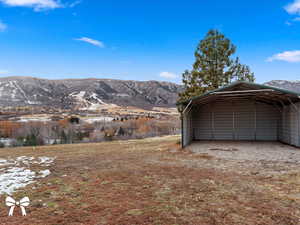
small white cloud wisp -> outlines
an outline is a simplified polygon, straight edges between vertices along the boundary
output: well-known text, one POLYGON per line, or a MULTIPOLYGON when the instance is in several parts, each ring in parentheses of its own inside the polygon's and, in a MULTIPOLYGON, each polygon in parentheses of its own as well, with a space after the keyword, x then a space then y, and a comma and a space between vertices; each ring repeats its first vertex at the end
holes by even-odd
POLYGON ((300 0, 294 0, 293 2, 289 4, 284 7, 286 11, 290 14, 300 14, 300 0))
POLYGON ((7 29, 7 25, 5 24, 1 21, 0 22, 0 32, 2 32, 6 30, 7 29))
POLYGON ((300 22, 300 17, 297 17, 293 19, 293 21, 300 22))
POLYGON ((52 9, 64 7, 62 6, 59 1, 55 0, 0 0, 0 2, 8 6, 15 7, 27 7, 32 8, 36 11, 52 9))
POLYGON ((287 62, 294 63, 300 62, 300 50, 295 50, 293 51, 287 51, 273 55, 273 56, 268 58, 267 60, 268 62, 277 61, 283 61, 287 62))
POLYGON ((178 77, 175 73, 167 72, 161 72, 159 75, 160 77, 170 79, 174 79, 178 77))
POLYGON ((98 40, 93 39, 86 37, 80 37, 82 38, 77 38, 74 40, 85 42, 101 48, 104 48, 105 47, 104 43, 98 40))
POLYGON ((81 4, 82 0, 77 0, 69 4, 69 7, 72 8, 80 4, 81 4))

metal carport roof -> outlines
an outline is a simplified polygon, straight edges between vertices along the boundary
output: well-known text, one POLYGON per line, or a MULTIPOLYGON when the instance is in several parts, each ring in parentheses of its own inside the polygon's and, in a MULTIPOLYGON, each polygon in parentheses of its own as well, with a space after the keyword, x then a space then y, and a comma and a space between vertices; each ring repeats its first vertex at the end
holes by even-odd
POLYGON ((243 81, 237 81, 218 89, 204 93, 204 94, 191 98, 188 100, 176 103, 177 105, 181 105, 185 106, 189 104, 203 104, 214 100, 227 98, 227 100, 231 99, 244 98, 248 98, 255 99, 256 101, 274 105, 275 104, 281 106, 293 103, 300 101, 300 93, 295 92, 288 90, 275 87, 243 81))

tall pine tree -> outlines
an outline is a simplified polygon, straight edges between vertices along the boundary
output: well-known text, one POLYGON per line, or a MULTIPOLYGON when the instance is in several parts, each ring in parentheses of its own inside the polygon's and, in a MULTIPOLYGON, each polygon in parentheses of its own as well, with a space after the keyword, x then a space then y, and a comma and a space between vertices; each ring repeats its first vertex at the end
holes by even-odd
POLYGON ((196 60, 191 71, 186 70, 183 74, 183 82, 185 89, 185 91, 179 94, 179 101, 183 101, 195 96, 205 93, 207 91, 213 90, 237 80, 254 82, 254 74, 251 72, 249 67, 241 64, 238 57, 232 58, 236 51, 236 47, 232 44, 230 40, 217 30, 210 30, 204 39, 200 41, 195 52, 195 58, 196 60))

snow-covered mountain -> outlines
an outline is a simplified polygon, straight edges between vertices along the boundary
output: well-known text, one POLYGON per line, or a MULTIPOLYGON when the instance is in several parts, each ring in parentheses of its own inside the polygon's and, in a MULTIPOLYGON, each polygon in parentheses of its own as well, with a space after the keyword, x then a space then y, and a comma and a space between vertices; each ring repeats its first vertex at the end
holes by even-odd
POLYGON ((276 87, 285 89, 300 93, 300 80, 289 81, 285 80, 273 80, 271 81, 270 81, 264 84, 266 84, 267 85, 276 87))
POLYGON ((76 107, 90 109, 95 109, 99 106, 104 105, 134 106, 144 108, 157 107, 174 107, 179 93, 182 89, 182 86, 169 82, 147 81, 132 81, 105 79, 77 79, 55 80, 51 80, 28 77, 6 77, 0 79, 0 106, 51 106, 66 109, 70 109, 76 107))
MULTIPOLYGON (((174 107, 179 93, 183 90, 183 86, 174 83, 154 81, 135 81, 104 79, 76 79, 54 80, 41 79, 32 77, 5 77, 0 79, 0 107, 15 106, 50 106, 62 109, 83 109, 96 110, 103 106, 108 107, 117 105, 122 106, 134 106, 142 108, 163 107, 174 107)), ((300 93, 300 81, 273 80, 264 84, 290 90, 300 93)))

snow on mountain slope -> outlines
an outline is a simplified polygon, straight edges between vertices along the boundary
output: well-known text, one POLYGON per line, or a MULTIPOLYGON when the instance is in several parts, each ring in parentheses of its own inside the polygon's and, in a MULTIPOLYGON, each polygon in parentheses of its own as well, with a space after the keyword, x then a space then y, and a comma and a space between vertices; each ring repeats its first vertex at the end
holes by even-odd
POLYGON ((273 80, 271 81, 270 81, 264 84, 266 84, 267 85, 276 87, 289 90, 291 91, 298 92, 300 93, 300 80, 286 81, 288 80, 273 80))
POLYGON ((102 106, 107 105, 134 106, 143 108, 162 107, 174 107, 178 97, 178 93, 182 91, 182 86, 169 82, 147 81, 132 81, 105 79, 78 79, 56 80, 49 80, 30 77, 6 77, 0 79, 0 106, 51 106, 65 109, 70 108, 97 109, 102 106))

